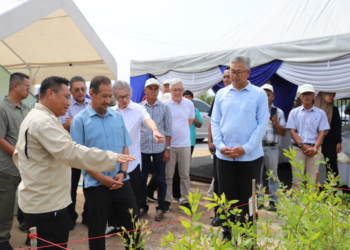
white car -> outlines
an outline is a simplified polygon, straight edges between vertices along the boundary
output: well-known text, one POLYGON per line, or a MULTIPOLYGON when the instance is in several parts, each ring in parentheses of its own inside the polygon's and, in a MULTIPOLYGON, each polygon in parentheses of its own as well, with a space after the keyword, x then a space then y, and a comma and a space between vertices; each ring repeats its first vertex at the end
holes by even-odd
POLYGON ((200 128, 196 128, 196 140, 202 141, 206 138, 208 138, 208 126, 210 118, 208 115, 208 111, 210 110, 210 106, 208 104, 201 100, 196 98, 194 98, 193 101, 195 108, 197 108, 200 113, 202 120, 202 127, 200 128))

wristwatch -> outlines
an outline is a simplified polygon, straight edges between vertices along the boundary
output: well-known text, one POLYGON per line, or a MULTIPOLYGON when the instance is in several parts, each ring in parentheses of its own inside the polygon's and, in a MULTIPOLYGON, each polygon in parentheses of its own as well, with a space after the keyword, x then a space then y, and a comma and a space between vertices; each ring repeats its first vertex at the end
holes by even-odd
POLYGON ((128 175, 127 172, 126 172, 122 170, 121 170, 117 172, 119 173, 117 174, 122 173, 124 175, 124 179, 127 178, 128 175))
POLYGON ((303 144, 302 142, 298 144, 299 149, 300 148, 304 145, 303 144))
POLYGON ((166 149, 169 150, 172 148, 170 146, 166 146, 166 149))
POLYGON ((318 151, 315 147, 314 147, 313 149, 316 154, 318 151))

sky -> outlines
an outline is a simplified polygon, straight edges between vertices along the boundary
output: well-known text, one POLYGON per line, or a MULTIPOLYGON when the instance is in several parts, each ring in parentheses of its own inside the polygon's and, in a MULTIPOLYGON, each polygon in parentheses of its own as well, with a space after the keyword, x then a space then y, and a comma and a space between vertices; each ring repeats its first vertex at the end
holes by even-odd
POLYGON ((181 56, 181 50, 187 46, 207 41, 222 35, 250 17, 261 11, 274 0, 218 0, 214 1, 204 0, 178 0, 174 1, 164 0, 150 0, 146 1, 136 0, 100 0, 96 1, 74 0, 77 5, 86 18, 117 61, 118 69, 118 79, 129 81, 131 60, 140 60, 162 58, 168 51, 177 51, 181 56))

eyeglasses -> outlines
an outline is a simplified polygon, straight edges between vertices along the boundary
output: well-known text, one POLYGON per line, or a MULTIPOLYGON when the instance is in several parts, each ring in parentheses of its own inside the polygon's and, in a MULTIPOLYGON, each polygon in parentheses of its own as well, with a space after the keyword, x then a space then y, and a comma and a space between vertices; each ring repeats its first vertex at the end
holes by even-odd
POLYGON ((126 94, 128 95, 122 96, 117 97, 118 102, 119 101, 123 101, 125 99, 126 101, 129 97, 130 99, 130 94, 126 94))
MULTIPOLYGON (((64 96, 68 102, 69 100, 70 102, 70 95, 68 96, 64 96)), ((52 90, 58 94, 59 94, 59 91, 55 90, 56 89, 48 88, 52 90)))
POLYGON ((246 71, 230 71, 231 74, 235 75, 240 76, 247 72, 249 70, 244 70, 246 71))
POLYGON ((20 84, 17 86, 23 86, 27 91, 31 90, 31 86, 29 85, 24 85, 20 84))
POLYGON ((183 90, 183 88, 179 89, 171 89, 172 92, 182 92, 183 90))
POLYGON ((85 87, 81 87, 83 88, 74 88, 73 91, 77 93, 81 91, 81 92, 85 92, 87 88, 85 87))

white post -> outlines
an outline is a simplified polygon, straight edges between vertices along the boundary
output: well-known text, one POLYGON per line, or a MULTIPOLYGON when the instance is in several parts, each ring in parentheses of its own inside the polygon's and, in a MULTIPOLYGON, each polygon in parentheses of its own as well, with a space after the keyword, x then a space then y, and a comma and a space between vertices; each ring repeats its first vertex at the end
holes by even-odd
MULTIPOLYGON (((37 248, 37 238, 35 238, 31 237, 30 244, 31 246, 31 250, 36 250, 37 248)), ((29 229, 31 235, 35 235, 37 232, 37 228, 35 227, 33 227, 29 229)))

